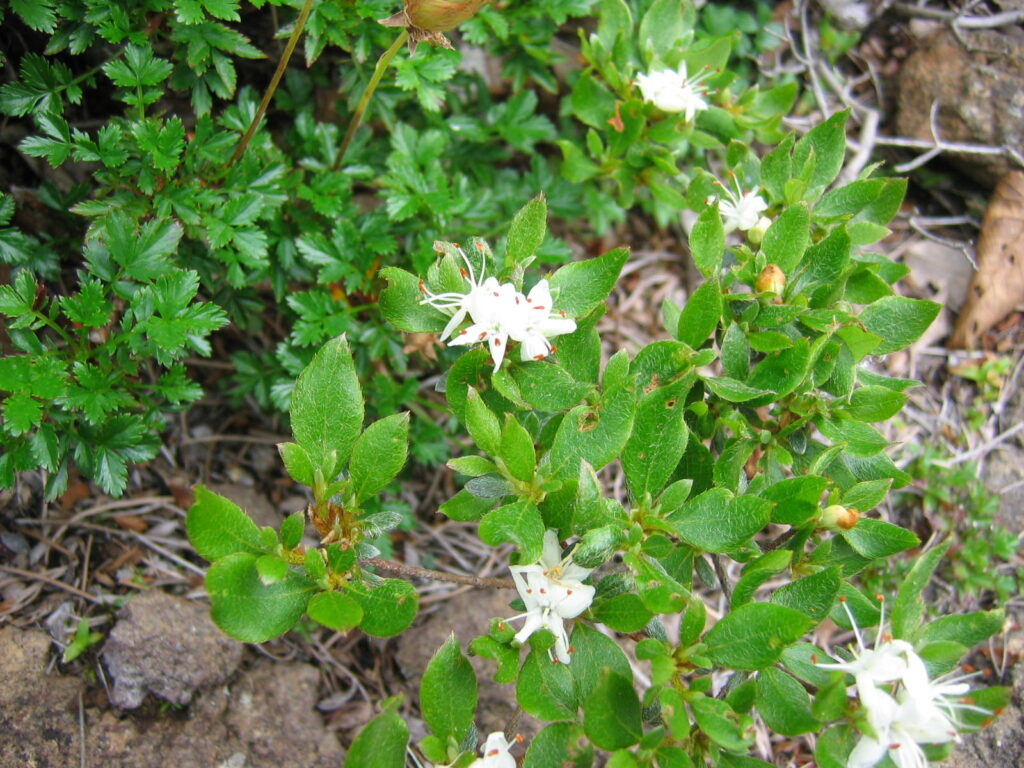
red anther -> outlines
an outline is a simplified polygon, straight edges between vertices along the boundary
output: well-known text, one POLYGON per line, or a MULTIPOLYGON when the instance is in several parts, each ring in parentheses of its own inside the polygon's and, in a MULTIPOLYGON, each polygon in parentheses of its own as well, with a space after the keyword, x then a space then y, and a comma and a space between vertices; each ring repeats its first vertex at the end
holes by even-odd
POLYGON ((566 593, 567 597, 568 596, 572 594, 573 594, 572 590, 567 590, 566 593))
POLYGON ((550 349, 550 353, 554 353, 557 351, 557 347, 556 345, 552 345, 550 349))
POLYGON ((483 341, 487 336, 487 332, 485 331, 486 332, 481 332, 478 337, 480 341, 483 341))
POLYGON ((498 297, 500 296, 499 292, 495 291, 494 293, 493 291, 493 296, 498 297))
POLYGON ((458 243, 452 243, 453 246, 457 248, 461 248, 461 245, 458 243))
POLYGON ((962 665, 962 669, 969 673, 972 673, 978 670, 972 665, 971 664, 966 663, 962 665))
POLYGON ((537 354, 539 355, 535 355, 533 359, 536 361, 539 361, 544 359, 545 355, 541 354, 537 354))
POLYGON ((542 588, 538 591, 542 594, 546 594, 546 589, 542 588))
POLYGON ((523 743, 524 739, 523 735, 521 734, 516 734, 514 738, 514 740, 518 743, 523 743))
POLYGON ((459 335, 463 335, 467 334, 468 330, 469 329, 463 329, 459 331, 459 335))
POLYGON ((560 312, 561 317, 565 318, 566 316, 566 312, 563 310, 558 311, 560 312))
POLYGON ((468 271, 464 268, 460 268, 459 270, 461 275, 465 278, 468 277, 468 271))
POLYGON ((427 295, 427 291, 425 286, 425 282, 422 278, 419 282, 419 289, 422 294, 427 295))
POLYGON ((875 595, 876 599, 880 602, 884 602, 885 600, 885 596, 879 593, 875 595))
POLYGON ((813 664, 817 664, 818 659, 818 655, 816 653, 812 653, 810 657, 811 660, 813 664))
POLYGON ((844 596, 840 595, 838 598, 839 601, 844 603, 847 602, 847 598, 844 596))
POLYGON ((500 631, 504 631, 506 626, 504 621, 498 623, 498 630, 500 631))
POLYGON ((547 309, 543 306, 541 305, 536 305, 534 308, 534 309, 539 310, 543 310, 547 309))
POLYGON ((532 594, 533 589, 529 588, 526 590, 527 594, 532 594))
POLYGON ((574 647, 570 646, 569 646, 567 650, 567 651, 569 654, 573 654, 575 651, 574 647))
POLYGON ((500 338, 495 338, 493 341, 494 346, 499 347, 501 346, 502 342, 500 338))
POLYGON ((902 746, 898 743, 893 743, 895 744, 890 744, 889 749, 898 749, 902 746))
POLYGON ((487 754, 489 756, 497 755, 500 753, 500 749, 492 749, 494 750, 490 750, 487 754))

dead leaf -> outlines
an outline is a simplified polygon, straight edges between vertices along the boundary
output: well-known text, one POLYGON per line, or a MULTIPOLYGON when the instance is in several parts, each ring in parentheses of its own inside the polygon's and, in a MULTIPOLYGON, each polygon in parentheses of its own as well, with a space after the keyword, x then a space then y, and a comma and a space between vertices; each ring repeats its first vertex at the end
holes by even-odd
POLYGON ((1024 172, 1014 171, 1005 176, 996 188, 985 215, 978 244, 978 271, 973 275, 966 300, 949 343, 952 348, 975 348, 981 335, 988 331, 1024 302, 1024 172))
POLYGON ((143 533, 147 531, 149 527, 143 518, 136 515, 118 515, 113 517, 113 520, 122 527, 137 533, 143 533))

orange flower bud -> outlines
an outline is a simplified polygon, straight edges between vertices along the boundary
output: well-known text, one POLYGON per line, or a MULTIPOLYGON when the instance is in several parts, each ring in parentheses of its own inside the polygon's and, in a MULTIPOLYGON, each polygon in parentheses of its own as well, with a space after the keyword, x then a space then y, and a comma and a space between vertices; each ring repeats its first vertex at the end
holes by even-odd
POLYGON ((855 509, 849 509, 837 504, 826 507, 822 512, 819 521, 819 525, 823 528, 835 531, 842 530, 850 530, 856 525, 859 519, 859 512, 855 509))
POLYGON ((784 272, 775 264, 769 264, 759 274, 755 284, 755 290, 759 293, 772 293, 780 296, 786 285, 786 277, 784 272))

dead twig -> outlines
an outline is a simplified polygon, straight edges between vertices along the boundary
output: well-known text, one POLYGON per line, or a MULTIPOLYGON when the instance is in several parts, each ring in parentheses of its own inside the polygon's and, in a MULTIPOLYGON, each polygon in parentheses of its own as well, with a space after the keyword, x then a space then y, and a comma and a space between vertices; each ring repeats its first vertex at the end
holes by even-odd
POLYGON ((372 567, 384 572, 401 576, 405 578, 419 578, 437 581, 444 581, 478 588, 491 589, 515 589, 515 584, 511 579, 495 578, 486 578, 468 575, 443 572, 412 566, 379 558, 368 558, 361 561, 363 565, 372 567))
POLYGON ((1 571, 27 579, 41 581, 57 588, 74 594, 95 604, 102 605, 106 602, 101 598, 83 591, 71 585, 67 584, 45 574, 25 570, 4 565, 0 565, 0 571, 1 571))

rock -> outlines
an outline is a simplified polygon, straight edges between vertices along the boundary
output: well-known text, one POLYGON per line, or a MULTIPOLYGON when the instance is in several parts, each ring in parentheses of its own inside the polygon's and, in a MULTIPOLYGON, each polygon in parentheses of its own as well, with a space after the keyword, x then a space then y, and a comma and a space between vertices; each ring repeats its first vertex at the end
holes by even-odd
POLYGON ((0 768, 80 768, 83 751, 80 734, 85 731, 85 765, 107 768, 166 768, 170 766, 213 768, 336 768, 342 764, 343 751, 316 711, 318 672, 313 666, 298 663, 282 664, 264 660, 229 686, 221 686, 197 693, 190 707, 146 714, 117 712, 83 705, 92 698, 78 678, 45 673, 51 642, 44 633, 6 627, 0 634, 0 768))
POLYGON ((1013 696, 1010 705, 993 720, 992 724, 979 732, 963 737, 963 742, 956 747, 948 763, 943 764, 951 768, 991 768, 995 766, 1003 766, 1007 767, 1024 765, 1024 691, 1024 663, 1018 663, 1014 670, 1013 696))
POLYGON ((225 721, 231 730, 245 741, 250 759, 261 765, 277 767, 294 765, 306 768, 338 768, 343 755, 336 738, 324 729, 323 720, 315 708, 318 698, 319 673, 312 665, 296 663, 273 663, 257 668, 234 685, 225 721))
POLYGON ((79 680, 45 674, 51 641, 45 633, 8 628, 0 629, 0 754, 1 768, 61 768, 79 765, 78 727, 77 707, 82 686, 79 680))
POLYGON ((196 689, 217 685, 228 679, 240 664, 243 645, 227 636, 211 621, 207 606, 155 590, 138 595, 127 603, 103 647, 102 657, 114 682, 110 700, 115 706, 127 709, 139 708, 148 692, 180 706, 189 703, 196 689))
MULTIPOLYGON (((922 41, 920 46, 904 63, 899 76, 899 94, 896 131, 903 136, 932 141, 931 112, 933 103, 938 103, 937 122, 940 138, 948 142, 968 142, 992 146, 1020 148, 1024 145, 1024 36, 1019 29, 1009 28, 1005 30, 961 30, 961 35, 972 47, 967 50, 950 31, 944 31, 922 41)), ((949 154, 950 158, 968 175, 991 188, 1008 172, 1018 167, 1005 155, 949 154)))
MULTIPOLYGON (((418 696, 419 682, 426 667, 433 655, 453 631, 465 654, 467 645, 473 638, 487 632, 489 620, 493 617, 513 615, 508 603, 516 596, 512 591, 480 590, 455 596, 445 601, 414 630, 403 633, 397 640, 396 662, 409 680, 408 696, 414 700, 418 696)), ((514 686, 494 683, 495 661, 475 656, 468 656, 478 679, 477 727, 482 738, 492 731, 505 730, 510 724, 517 708, 514 686)), ((513 727, 529 739, 541 728, 531 716, 525 715, 513 727)))

